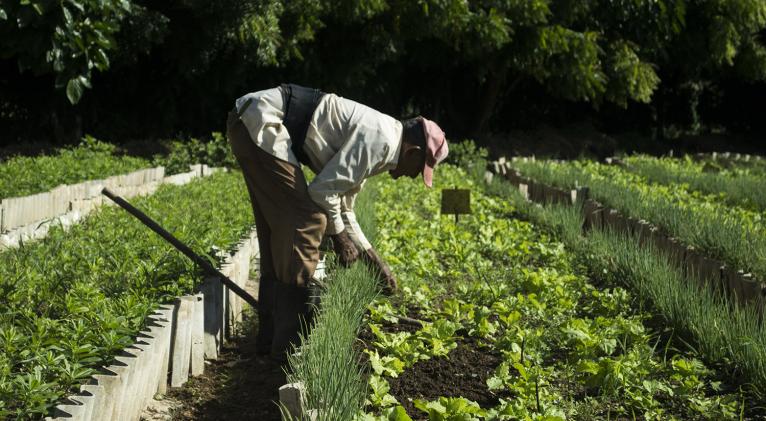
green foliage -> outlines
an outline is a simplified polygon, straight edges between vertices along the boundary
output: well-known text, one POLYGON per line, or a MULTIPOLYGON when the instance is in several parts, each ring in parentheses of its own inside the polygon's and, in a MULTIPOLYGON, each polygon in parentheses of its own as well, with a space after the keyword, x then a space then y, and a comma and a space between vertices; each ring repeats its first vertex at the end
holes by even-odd
POLYGON ((436 401, 428 402, 418 399, 414 400, 415 407, 429 414, 429 420, 438 421, 467 421, 478 420, 482 417, 486 416, 486 411, 481 409, 479 405, 476 403, 461 397, 455 398, 441 397, 436 401))
MULTIPOLYGON (((754 390, 762 389, 766 383, 766 344, 764 340, 764 326, 758 322, 759 317, 753 308, 733 308, 724 299, 707 289, 700 289, 683 277, 679 269, 656 249, 640 247, 636 239, 608 231, 597 231, 586 237, 565 237, 567 242, 581 257, 592 273, 597 273, 611 285, 628 285, 640 299, 643 305, 654 307, 674 329, 674 333, 693 339, 693 343, 702 358, 713 363, 727 365, 733 370, 744 373, 754 390)), ((694 358, 675 356, 672 360, 672 381, 680 386, 675 393, 691 394, 700 388, 699 380, 710 370, 694 358)), ((557 230, 563 225, 572 225, 579 230, 582 224, 560 220, 558 225, 552 223, 561 212, 562 206, 551 206, 543 207, 530 205, 518 193, 508 190, 508 197, 515 203, 532 219, 557 230)), ((591 381, 606 379, 610 366, 589 364, 582 367, 591 381)), ((728 414, 733 414, 731 406, 715 400, 703 403, 691 400, 694 410, 703 413, 712 405, 728 414)), ((658 385, 652 383, 640 386, 651 390, 657 390, 658 385)), ((713 381, 709 386, 718 391, 721 385, 713 381)))
POLYGON ((100 179, 150 167, 151 163, 146 160, 133 157, 116 155, 116 146, 86 136, 77 147, 60 149, 55 155, 35 157, 13 157, 4 162, 0 163, 0 198, 18 197, 47 191, 61 184, 74 184, 92 179, 100 179))
POLYGON ((173 141, 170 146, 170 153, 165 156, 158 156, 154 158, 154 165, 159 165, 164 166, 167 174, 174 174, 188 172, 190 165, 197 164, 206 164, 212 167, 219 167, 238 168, 238 164, 229 144, 225 136, 219 132, 213 132, 210 140, 202 140, 195 138, 183 141, 179 140, 173 141))
POLYGON ((762 81, 766 76, 766 49, 760 36, 766 25, 766 7, 761 0, 661 0, 657 1, 611 0, 535 0, 531 1, 395 0, 340 1, 318 0, 195 1, 137 2, 129 0, 26 0, 0 5, 0 49, 3 59, 40 79, 6 70, 8 78, 24 86, 18 93, 9 83, 10 101, 33 114, 67 110, 44 95, 23 95, 24 87, 54 78, 58 95, 77 103, 86 89, 93 87, 95 98, 78 109, 96 126, 107 116, 113 126, 140 132, 125 120, 146 123, 146 115, 164 114, 139 129, 203 134, 219 123, 216 115, 238 95, 289 79, 358 98, 401 115, 420 112, 449 123, 448 128, 461 134, 508 126, 508 120, 523 118, 514 105, 536 93, 541 111, 566 108, 559 99, 594 104, 612 103, 626 109, 631 102, 651 104, 650 111, 661 114, 668 108, 684 108, 675 114, 699 116, 699 100, 707 93, 725 93, 727 81, 762 81), (676 100, 673 107, 653 100, 658 92, 676 100), (693 86, 691 98, 684 97, 693 86), (104 74, 95 78, 94 69, 104 74))
POLYGON ((739 269, 750 271, 758 277, 766 276, 766 227, 764 223, 764 213, 722 203, 717 195, 703 194, 694 191, 684 184, 665 185, 650 181, 640 175, 615 166, 604 165, 587 161, 580 161, 559 163, 546 161, 516 161, 511 164, 525 175, 539 181, 562 187, 588 186, 592 197, 609 206, 637 219, 644 219, 660 227, 671 235, 711 256, 739 269))
MULTIPOLYGON (((534 212, 535 218, 549 210, 521 200, 517 191, 514 197, 495 197, 464 172, 446 163, 436 181, 441 186, 472 188, 472 214, 462 217, 456 225, 449 216, 432 216, 439 203, 439 192, 425 191, 406 179, 378 184, 379 248, 400 280, 401 294, 393 299, 380 297, 370 308, 368 323, 373 339, 366 343, 372 371, 366 414, 359 419, 384 420, 408 396, 392 396, 386 379, 396 378, 424 359, 449 357, 450 343, 474 347, 478 353, 491 349, 502 354, 502 362, 487 380, 488 389, 510 395, 489 409, 455 396, 413 403, 432 420, 459 419, 520 419, 541 420, 630 418, 657 419, 737 419, 741 396, 723 391, 716 379, 720 374, 703 364, 692 350, 676 349, 644 322, 650 317, 635 294, 616 282, 623 271, 605 281, 601 277, 591 280, 580 271, 581 252, 600 262, 613 262, 613 252, 606 247, 584 251, 580 232, 581 220, 570 207, 539 219, 552 223, 553 231, 566 233, 567 247, 533 224, 507 217, 517 212, 534 212), (389 316, 393 312, 429 320, 418 330, 390 328, 397 322, 389 316)), ((598 265, 591 273, 614 273, 598 265)), ((491 185, 490 192, 501 192, 491 185)))
MULTIPOLYGON (((355 343, 368 304, 377 296, 378 288, 374 276, 359 263, 347 270, 333 266, 328 269, 330 276, 325 282, 325 289, 321 295, 321 307, 314 318, 314 324, 308 337, 301 340, 300 353, 292 354, 288 357, 290 369, 287 376, 289 382, 302 382, 306 389, 304 407, 318 410, 319 420, 352 420, 368 398, 388 404, 393 398, 388 393, 388 382, 377 375, 367 378, 368 370, 358 364, 361 353, 355 343), (368 387, 375 393, 373 397, 368 397, 368 387)), ((370 183, 359 195, 355 206, 361 226, 371 242, 375 243, 375 215, 373 205, 374 183, 370 183)), ((403 421, 407 419, 396 415, 395 410, 388 419, 403 421)), ((391 360, 380 361, 391 368, 391 360)))
POLYGON ((446 162, 462 168, 470 168, 474 166, 483 164, 489 156, 489 153, 487 149, 483 147, 478 147, 473 140, 468 139, 463 141, 449 143, 449 153, 446 162))
POLYGON ((757 212, 766 212, 766 195, 761 191, 766 184, 766 177, 753 174, 732 172, 731 171, 715 172, 709 172, 704 164, 696 163, 688 157, 683 159, 663 158, 656 158, 640 155, 636 155, 625 158, 629 170, 641 175, 649 181, 667 185, 686 185, 691 190, 710 195, 712 200, 716 200, 734 206, 739 206, 757 212))
POLYGON ((608 94, 610 100, 619 104, 623 107, 627 107, 627 99, 631 98, 639 102, 649 103, 654 92, 658 87, 660 80, 651 64, 642 62, 637 54, 637 46, 627 42, 616 42, 609 46, 614 51, 610 59, 608 70, 613 76, 609 78, 610 83, 608 94))
POLYGON ((92 70, 106 71, 110 65, 109 55, 115 50, 114 36, 119 30, 121 20, 132 11, 132 2, 128 0, 74 0, 62 1, 40 0, 22 0, 18 2, 3 2, 0 6, 0 48, 3 59, 12 58, 16 60, 20 71, 30 71, 37 74, 50 73, 55 75, 56 88, 65 88, 67 98, 73 104, 78 103, 85 89, 91 87, 92 70))
MULTIPOLYGON (((159 237, 152 234, 138 221, 117 207, 104 207, 67 231, 55 226, 44 239, 1 254, 3 263, 0 267, 0 299, 3 303, 0 326, 0 409, 10 419, 37 419, 45 415, 58 399, 70 393, 98 367, 109 364, 115 353, 127 346, 144 325, 146 316, 159 304, 192 291, 203 276, 192 262, 159 237)), ((240 173, 223 173, 196 180, 185 186, 163 186, 152 196, 135 199, 134 204, 151 215, 182 241, 216 261, 215 250, 229 250, 248 232, 252 223, 252 216, 245 186, 240 173)))

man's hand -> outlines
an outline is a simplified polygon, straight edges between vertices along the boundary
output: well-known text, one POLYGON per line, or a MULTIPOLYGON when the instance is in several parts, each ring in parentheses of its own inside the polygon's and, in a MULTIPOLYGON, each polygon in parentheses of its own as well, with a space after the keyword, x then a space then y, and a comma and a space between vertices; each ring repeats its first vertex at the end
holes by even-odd
POLYGON ((330 236, 332 240, 334 250, 338 258, 340 264, 345 267, 349 266, 357 260, 360 256, 355 244, 353 243, 346 230, 345 230, 337 234, 330 236))
POLYGON ((389 295, 397 289, 397 281, 388 267, 379 256, 374 249, 368 249, 363 256, 363 259, 368 266, 373 270, 377 272, 378 280, 385 294, 389 295))

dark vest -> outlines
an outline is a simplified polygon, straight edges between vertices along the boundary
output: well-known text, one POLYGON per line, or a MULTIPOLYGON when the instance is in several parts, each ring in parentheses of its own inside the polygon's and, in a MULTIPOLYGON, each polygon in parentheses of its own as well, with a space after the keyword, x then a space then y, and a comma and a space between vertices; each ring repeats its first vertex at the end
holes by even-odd
POLYGON ((317 107, 320 100, 325 93, 317 89, 308 88, 293 84, 281 84, 282 91, 284 110, 283 124, 286 128, 290 136, 292 145, 291 149, 299 162, 305 165, 310 165, 309 159, 303 149, 308 128, 313 114, 317 107))

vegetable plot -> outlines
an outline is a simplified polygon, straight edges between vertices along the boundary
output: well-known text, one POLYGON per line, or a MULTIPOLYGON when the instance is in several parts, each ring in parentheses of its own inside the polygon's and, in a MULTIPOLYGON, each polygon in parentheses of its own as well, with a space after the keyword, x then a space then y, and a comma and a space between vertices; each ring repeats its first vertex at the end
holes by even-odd
POLYGON ((656 158, 643 155, 636 155, 625 158, 629 170, 638 174, 653 182, 667 185, 680 184, 687 186, 691 190, 710 195, 712 199, 735 206, 739 206, 757 212, 766 211, 766 196, 762 191, 766 184, 766 178, 757 175, 727 171, 711 172, 706 165, 696 162, 687 157, 683 159, 665 158, 656 158))
POLYGON ((368 420, 524 419, 537 420, 577 419, 738 419, 743 410, 742 397, 731 386, 721 382, 718 373, 704 364, 691 352, 677 350, 669 337, 659 335, 650 325, 650 314, 639 310, 634 296, 624 288, 599 285, 582 274, 572 254, 561 244, 529 223, 511 218, 516 211, 507 201, 484 194, 462 171, 446 165, 440 169, 439 181, 443 186, 473 187, 472 214, 456 225, 449 217, 432 215, 438 207, 438 190, 424 193, 421 186, 408 182, 387 182, 380 185, 378 244, 403 285, 402 293, 393 299, 380 298, 371 305, 367 328, 360 336, 371 369, 365 414, 359 417, 368 420), (391 313, 428 320, 421 328, 397 324, 391 313))
MULTIPOLYGON (((0 324, 0 418, 33 419, 42 417, 55 402, 93 373, 94 368, 108 363, 114 354, 132 342, 132 338, 143 325, 145 317, 159 304, 192 290, 202 278, 189 260, 122 210, 115 207, 104 207, 67 232, 55 227, 45 239, 1 254, 3 263, 0 267, 0 300, 3 304, 0 324)), ((195 250, 209 253, 234 246, 250 229, 252 218, 243 178, 237 173, 221 173, 193 181, 183 187, 164 185, 154 195, 135 200, 135 205, 156 218, 158 222, 195 250)))
POLYGON ((101 142, 91 137, 86 137, 80 146, 69 149, 62 149, 54 156, 26 157, 14 157, 0 164, 0 198, 18 197, 43 192, 62 184, 73 184, 92 179, 106 178, 110 176, 126 173, 153 166, 148 160, 134 157, 114 155, 116 146, 101 142))
POLYGON ((627 215, 639 219, 645 219, 662 228, 685 243, 705 252, 711 257, 719 259, 736 268, 751 272, 758 278, 766 278, 766 227, 763 214, 738 207, 724 205, 713 197, 690 191, 683 185, 665 185, 648 182, 645 178, 616 167, 584 161, 560 163, 544 161, 529 162, 515 161, 511 164, 527 177, 560 187, 572 187, 576 184, 590 186, 590 195, 604 204, 615 208, 627 215))
POLYGON ((748 159, 737 159, 728 154, 716 154, 715 156, 708 154, 697 158, 699 162, 712 171, 718 171, 725 174, 766 176, 766 159, 761 156, 752 156, 748 159))

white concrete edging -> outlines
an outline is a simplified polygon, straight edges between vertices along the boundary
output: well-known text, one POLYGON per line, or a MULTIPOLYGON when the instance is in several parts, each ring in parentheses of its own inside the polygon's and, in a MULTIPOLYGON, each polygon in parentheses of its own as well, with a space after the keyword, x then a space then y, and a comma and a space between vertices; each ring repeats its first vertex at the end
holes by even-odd
POLYGON ((206 176, 226 169, 220 168, 213 168, 200 164, 191 165, 189 172, 165 177, 165 167, 148 168, 99 180, 91 180, 72 185, 60 185, 49 191, 28 196, 2 199, 0 203, 0 250, 17 247, 23 242, 44 238, 52 226, 60 225, 66 228, 74 224, 100 205, 112 203, 101 195, 101 191, 105 187, 126 198, 154 193, 160 185, 166 183, 180 185, 188 183, 194 178, 206 176))
MULTIPOLYGON (((204 359, 216 359, 224 339, 224 332, 233 331, 232 324, 242 322, 242 309, 246 303, 216 279, 208 278, 200 285, 198 294, 178 297, 173 304, 162 305, 147 318, 146 327, 138 334, 134 343, 115 357, 113 364, 102 368, 100 372, 92 376, 80 389, 80 393, 68 397, 55 407, 53 415, 45 420, 90 421, 106 420, 129 421, 139 420, 142 411, 155 394, 165 394, 169 383, 172 387, 182 386, 190 376, 201 375, 204 370, 204 359)), ((250 262, 258 253, 258 244, 255 229, 238 244, 234 253, 226 257, 221 267, 221 271, 244 289, 250 273, 250 262)))

